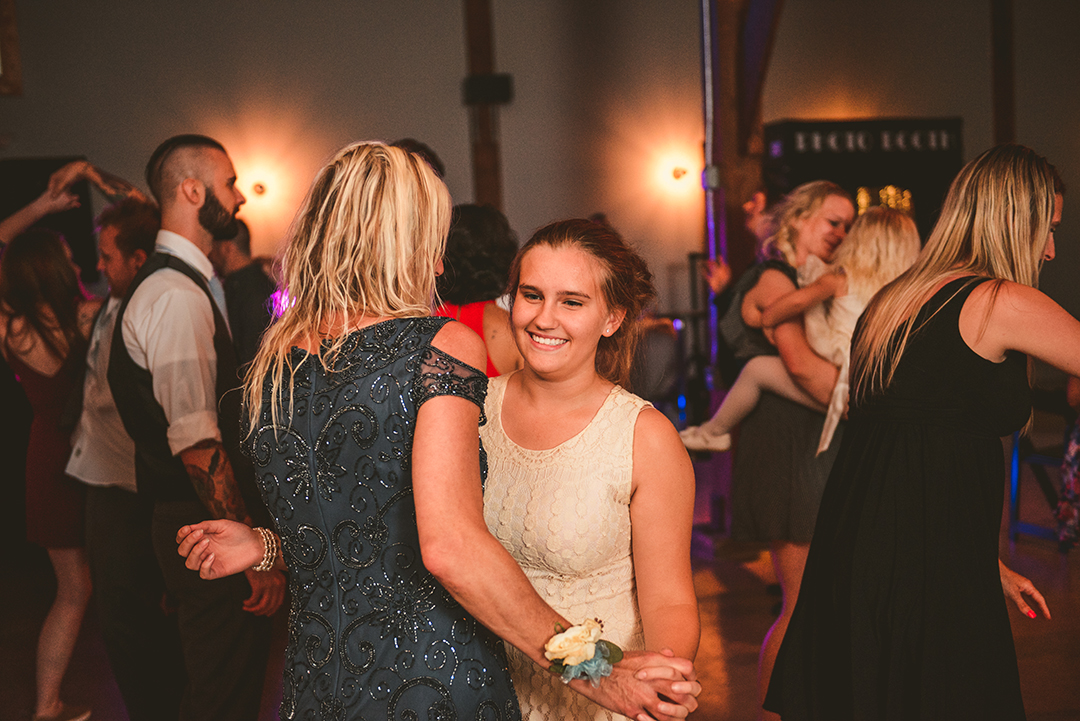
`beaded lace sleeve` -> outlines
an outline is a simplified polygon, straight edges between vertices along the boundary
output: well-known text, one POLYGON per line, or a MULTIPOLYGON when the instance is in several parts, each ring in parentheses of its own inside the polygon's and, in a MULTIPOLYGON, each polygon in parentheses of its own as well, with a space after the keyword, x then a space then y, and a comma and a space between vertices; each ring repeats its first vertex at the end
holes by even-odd
POLYGON ((480 426, 485 424, 484 406, 487 393, 488 381, 487 376, 481 371, 458 360, 436 348, 428 346, 421 355, 417 381, 412 388, 413 399, 417 411, 425 401, 435 397, 450 395, 466 399, 476 404, 481 410, 480 426))

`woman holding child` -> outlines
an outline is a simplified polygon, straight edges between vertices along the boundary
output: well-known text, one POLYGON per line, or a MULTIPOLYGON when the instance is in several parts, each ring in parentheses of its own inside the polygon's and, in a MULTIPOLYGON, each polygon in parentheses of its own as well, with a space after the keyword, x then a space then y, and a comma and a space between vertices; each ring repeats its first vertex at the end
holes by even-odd
MULTIPOLYGON (((767 391, 741 425, 740 440, 733 467, 733 539, 768 543, 783 594, 782 612, 765 638, 759 658, 759 690, 763 698, 774 660, 796 600, 820 498, 842 434, 842 424, 826 453, 816 454, 825 419, 825 414, 767 391)), ((793 380, 822 406, 827 406, 838 377, 838 367, 813 352, 806 339, 801 317, 792 318, 768 330, 763 327, 762 314, 771 304, 798 289, 799 271, 811 257, 827 263, 831 261, 854 221, 855 209, 849 195, 841 187, 826 181, 815 181, 795 188, 773 211, 775 233, 763 243, 767 260, 749 271, 757 275, 751 287, 734 298, 732 308, 722 322, 739 326, 742 335, 766 351, 773 345, 793 380)))

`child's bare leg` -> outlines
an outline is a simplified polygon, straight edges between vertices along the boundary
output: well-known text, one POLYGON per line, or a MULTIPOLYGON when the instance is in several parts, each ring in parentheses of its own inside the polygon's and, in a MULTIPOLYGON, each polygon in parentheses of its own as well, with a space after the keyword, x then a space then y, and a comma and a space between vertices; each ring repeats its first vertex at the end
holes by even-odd
POLYGON ((823 407, 793 381, 779 356, 759 356, 749 360, 725 397, 721 406, 713 417, 702 425, 702 430, 710 435, 720 435, 731 432, 757 405, 762 392, 769 391, 800 404, 816 410, 825 411, 823 407))

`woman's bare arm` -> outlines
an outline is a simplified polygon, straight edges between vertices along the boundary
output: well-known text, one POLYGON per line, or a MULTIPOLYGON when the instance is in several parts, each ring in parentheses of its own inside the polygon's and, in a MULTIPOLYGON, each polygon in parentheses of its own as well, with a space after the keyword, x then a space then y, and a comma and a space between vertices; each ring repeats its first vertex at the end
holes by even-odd
POLYGON ((690 560, 690 550, 695 490, 694 472, 686 451, 670 421, 655 409, 646 409, 639 414, 635 429, 633 459, 633 494, 630 506, 633 546, 633 559, 639 606, 647 649, 657 651, 669 647, 676 655, 689 659, 695 658, 700 636, 699 618, 690 560))
POLYGON ((1007 351, 1014 350, 1033 356, 1073 376, 1080 376, 1080 322, 1045 294, 1031 287, 1011 282, 1003 282, 995 300, 991 283, 984 283, 974 290, 961 311, 959 323, 961 335, 968 346, 981 356, 995 362, 1003 360, 1007 351))
POLYGON ((50 190, 46 190, 43 194, 33 201, 0 222, 0 245, 5 245, 46 216, 57 212, 61 212, 79 206, 78 197, 66 190, 54 195, 50 190))
POLYGON ((807 342, 801 318, 782 323, 773 330, 773 340, 788 372, 796 383, 818 402, 827 407, 838 377, 838 368, 834 365, 814 352, 807 342))
MULTIPOLYGON (((551 664, 543 656, 544 643, 554 634, 556 623, 565 627, 584 619, 565 619, 542 600, 510 554, 488 530, 483 515, 483 500, 480 482, 478 424, 479 408, 468 400, 443 395, 423 403, 418 414, 412 452, 413 487, 422 556, 426 567, 440 582, 479 621, 545 668, 551 664)), ((665 665, 680 668, 682 675, 692 677, 693 669, 689 661, 665 658, 659 654, 632 655, 596 688, 579 679, 570 685, 596 703, 633 718, 682 719, 697 703, 682 690, 693 681, 666 682, 637 680, 634 675, 645 666, 665 665), (658 694, 677 698, 679 703, 667 703, 658 694)), ((486 353, 481 338, 460 323, 448 323, 436 336, 434 345, 471 366, 482 367, 486 353)))
MULTIPOLYGON (((813 352, 806 339, 801 317, 780 323, 767 334, 768 339, 776 346, 787 370, 795 382, 821 404, 827 406, 838 375, 838 369, 833 364, 813 352)), ((751 327, 761 327, 761 318, 763 310, 784 296, 796 291, 796 285, 782 272, 771 268, 763 272, 759 281, 744 297, 742 312, 744 322, 751 327)))
POLYGON ((744 295, 741 310, 743 322, 750 328, 763 328, 762 313, 767 307, 781 298, 797 290, 797 286, 781 271, 770 268, 763 272, 755 285, 744 295))
POLYGON ((785 321, 793 319, 804 314, 807 309, 830 298, 844 294, 846 287, 846 280, 843 274, 837 273, 827 273, 805 288, 798 289, 777 299, 762 310, 762 323, 764 327, 774 327, 785 321))

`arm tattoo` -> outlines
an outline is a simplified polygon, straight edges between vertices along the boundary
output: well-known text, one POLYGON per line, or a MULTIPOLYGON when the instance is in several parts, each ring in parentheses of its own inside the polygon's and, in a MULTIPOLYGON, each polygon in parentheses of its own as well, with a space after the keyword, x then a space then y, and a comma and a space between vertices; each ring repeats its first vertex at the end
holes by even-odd
POLYGON ((181 456, 196 493, 213 517, 241 521, 251 524, 244 502, 234 477, 231 465, 220 441, 206 439, 181 452, 181 456))

